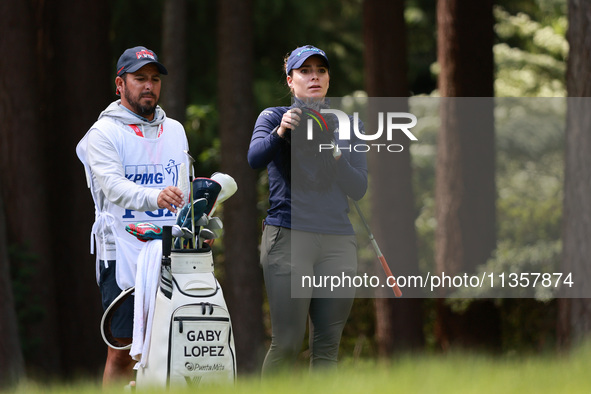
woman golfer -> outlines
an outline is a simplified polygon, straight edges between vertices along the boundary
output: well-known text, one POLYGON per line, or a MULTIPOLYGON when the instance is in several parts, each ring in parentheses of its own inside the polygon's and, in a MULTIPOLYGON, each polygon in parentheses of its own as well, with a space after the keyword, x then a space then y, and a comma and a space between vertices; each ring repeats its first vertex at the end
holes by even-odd
POLYGON ((338 132, 339 119, 333 114, 322 110, 329 109, 329 103, 326 98, 330 79, 329 61, 324 51, 309 44, 294 50, 283 60, 287 83, 293 97, 293 104, 289 107, 275 107, 264 109, 256 121, 248 153, 249 165, 255 169, 266 167, 268 172, 270 209, 265 219, 261 247, 261 261, 269 304, 272 328, 272 341, 263 365, 263 375, 292 367, 301 350, 309 315, 309 342, 311 367, 336 367, 340 340, 354 299, 355 289, 340 279, 357 275, 356 243, 354 231, 348 217, 348 197, 357 200, 363 197, 367 188, 367 168, 365 154, 354 150, 355 144, 360 142, 355 135, 349 140, 340 140, 338 132))

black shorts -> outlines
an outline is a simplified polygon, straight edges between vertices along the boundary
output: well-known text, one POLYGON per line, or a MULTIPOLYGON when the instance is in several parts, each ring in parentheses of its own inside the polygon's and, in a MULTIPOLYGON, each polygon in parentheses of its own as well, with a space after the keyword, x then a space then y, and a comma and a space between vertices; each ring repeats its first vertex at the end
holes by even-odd
MULTIPOLYGON (((133 338, 134 296, 132 295, 125 300, 113 315, 111 326, 111 332, 115 338, 133 338)), ((103 310, 106 310, 116 297, 118 297, 122 290, 117 285, 115 274, 116 261, 112 260, 108 260, 108 268, 105 268, 104 261, 100 260, 99 286, 102 298, 103 310)))

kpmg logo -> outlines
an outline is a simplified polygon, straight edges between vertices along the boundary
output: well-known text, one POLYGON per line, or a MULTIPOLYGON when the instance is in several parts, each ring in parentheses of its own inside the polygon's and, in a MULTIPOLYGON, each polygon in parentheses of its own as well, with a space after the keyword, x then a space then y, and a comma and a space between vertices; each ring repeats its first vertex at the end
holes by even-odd
MULTIPOLYGON (((162 189, 168 185, 178 186, 180 164, 171 158, 166 165, 158 164, 152 164, 130 165, 125 166, 125 177, 136 184, 146 187, 162 189)), ((137 221, 139 215, 144 218, 148 217, 152 221, 159 219, 165 219, 169 217, 174 217, 173 213, 166 209, 161 208, 157 210, 141 212, 125 208, 125 212, 122 218, 124 222, 137 221)))
POLYGON ((125 170, 125 177, 129 180, 137 184, 148 187, 159 187, 163 185, 168 173, 168 176, 172 177, 171 184, 176 186, 178 184, 179 170, 179 165, 172 158, 165 167, 160 164, 126 165, 125 170))
POLYGON ((135 183, 143 186, 154 187, 161 185, 164 181, 164 170, 162 165, 154 164, 147 164, 145 165, 129 165, 125 167, 125 174, 126 178, 135 183))
MULTIPOLYGON (((395 132, 403 132, 410 140, 415 141, 419 140, 412 133, 410 129, 418 124, 416 116, 410 113, 400 112, 378 112, 378 130, 373 134, 366 134, 359 130, 359 113, 353 112, 353 133, 360 141, 374 141, 379 139, 385 132, 387 141, 392 141, 395 132), (400 122, 405 119, 408 121, 400 122)), ((328 130, 327 123, 322 114, 331 114, 335 115, 338 121, 338 128, 339 140, 351 140, 351 124, 349 116, 345 112, 335 109, 322 109, 318 112, 307 108, 303 112, 310 117, 307 119, 307 140, 313 140, 313 126, 315 121, 322 130, 328 130)), ((360 152, 369 152, 370 150, 394 152, 402 152, 403 146, 399 144, 371 143, 359 143, 352 145, 338 146, 334 143, 332 144, 319 144, 319 152, 323 150, 337 151, 342 150, 360 152)))

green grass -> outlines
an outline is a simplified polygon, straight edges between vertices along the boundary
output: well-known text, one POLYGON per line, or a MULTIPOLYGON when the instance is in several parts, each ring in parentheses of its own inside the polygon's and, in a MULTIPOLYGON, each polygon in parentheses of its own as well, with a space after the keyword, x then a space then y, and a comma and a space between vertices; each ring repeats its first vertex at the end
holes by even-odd
MULTIPOLYGON (((591 370, 591 345, 585 345, 568 354, 552 354, 524 356, 488 356, 460 353, 441 355, 410 355, 381 362, 344 360, 336 372, 322 372, 310 373, 305 369, 296 369, 291 373, 262 381, 257 377, 241 377, 232 387, 198 388, 199 393, 271 394, 353 393, 479 393, 591 393, 591 380, 588 375, 591 370)), ((97 382, 87 383, 44 385, 23 382, 18 388, 4 392, 17 394, 54 393, 122 393, 121 389, 104 391, 97 382)), ((170 390, 175 393, 193 393, 198 390, 170 390)))

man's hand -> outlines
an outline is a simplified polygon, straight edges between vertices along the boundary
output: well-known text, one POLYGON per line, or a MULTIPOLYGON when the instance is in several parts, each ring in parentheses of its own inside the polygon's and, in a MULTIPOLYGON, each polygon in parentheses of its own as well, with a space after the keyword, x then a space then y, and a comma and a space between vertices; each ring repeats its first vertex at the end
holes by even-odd
POLYGON ((159 208, 165 208, 169 210, 174 213, 178 212, 176 208, 181 208, 184 204, 184 196, 180 188, 173 186, 168 186, 160 192, 158 196, 157 203, 159 208))

